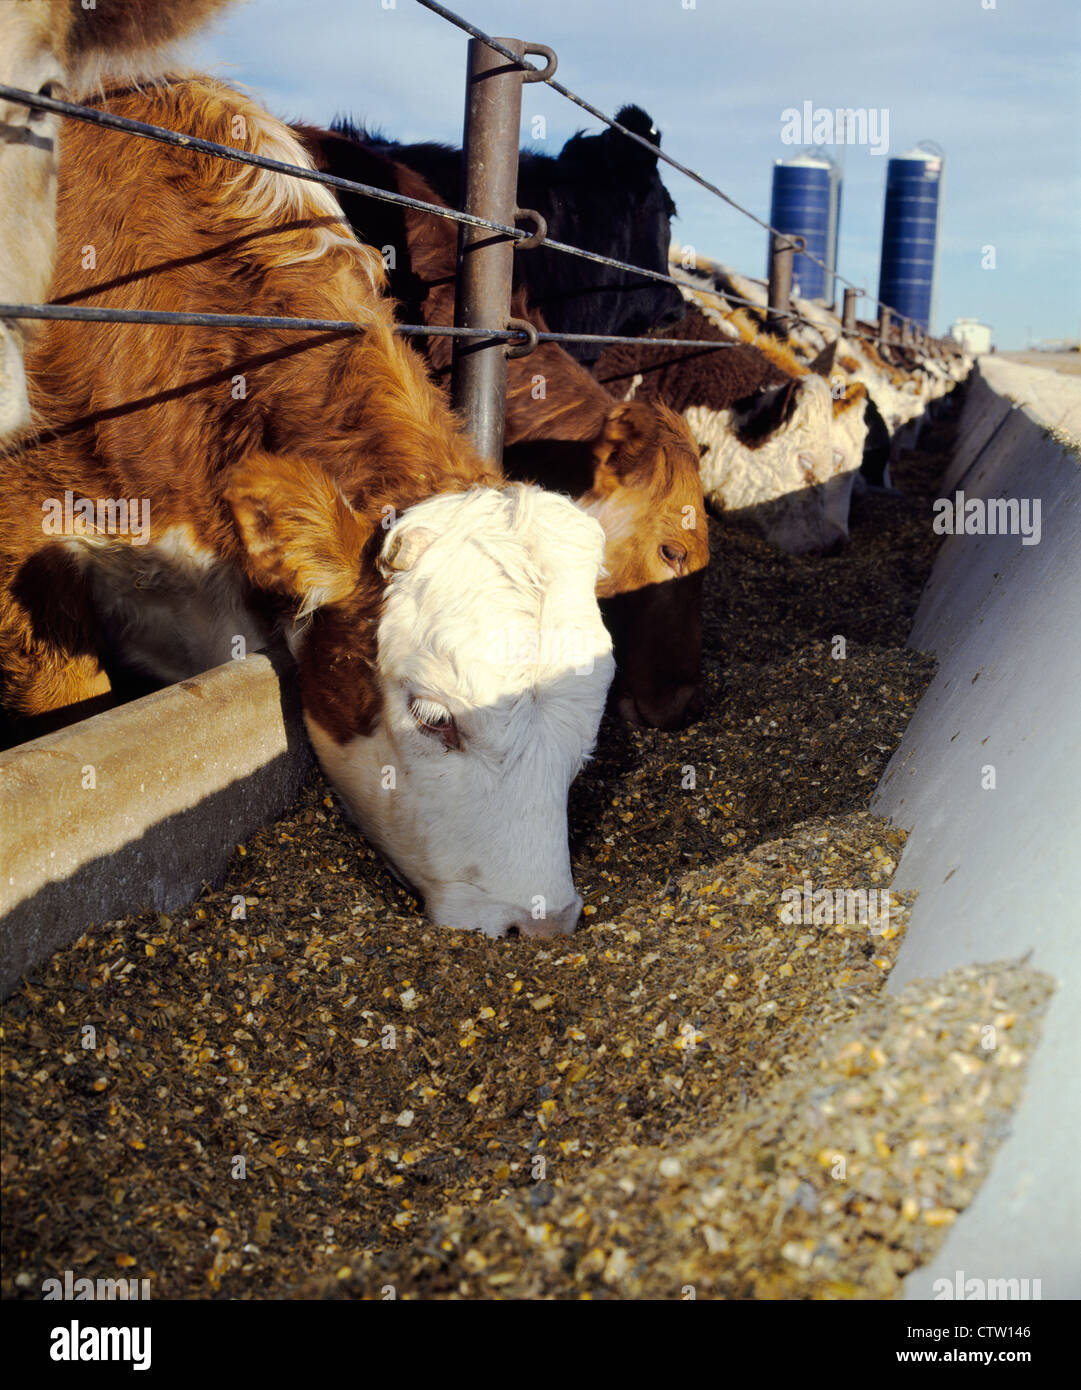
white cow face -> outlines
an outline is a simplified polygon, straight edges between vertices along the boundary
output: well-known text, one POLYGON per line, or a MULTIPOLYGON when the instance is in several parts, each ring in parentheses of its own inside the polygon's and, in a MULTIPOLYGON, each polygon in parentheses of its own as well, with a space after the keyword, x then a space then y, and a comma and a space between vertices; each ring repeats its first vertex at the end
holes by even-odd
POLYGON ((309 715, 308 728, 322 765, 365 833, 424 898, 427 914, 435 922, 503 937, 512 927, 529 936, 573 931, 582 906, 571 877, 567 823, 567 789, 593 746, 615 664, 594 593, 605 544, 601 527, 562 498, 527 486, 438 496, 410 509, 388 534, 379 563, 388 583, 378 635, 378 667, 382 712, 373 733, 339 743, 309 715))

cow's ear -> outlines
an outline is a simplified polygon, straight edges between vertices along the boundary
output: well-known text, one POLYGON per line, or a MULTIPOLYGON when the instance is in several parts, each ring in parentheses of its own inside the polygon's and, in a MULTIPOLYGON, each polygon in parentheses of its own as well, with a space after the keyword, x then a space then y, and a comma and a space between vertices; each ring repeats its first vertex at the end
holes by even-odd
POLYGON ((400 523, 390 533, 377 560, 377 567, 384 578, 390 578, 393 573, 407 571, 414 567, 436 537, 436 533, 431 529, 413 525, 408 527, 400 523))
MULTIPOLYGON (((655 126, 649 114, 636 105, 620 108, 615 118, 618 123, 658 148, 661 141, 661 133, 655 126)), ((618 152, 621 161, 643 164, 654 169, 657 163, 657 156, 635 141, 630 141, 620 132, 607 128, 604 135, 618 152)))
POLYGON ((344 600, 357 586, 367 533, 364 523, 326 473, 300 459, 260 454, 238 466, 230 475, 224 495, 244 547, 248 571, 257 585, 286 594, 299 602, 298 616, 306 616, 322 606, 344 600))
POLYGON ((809 396, 809 391, 805 384, 811 378, 799 378, 780 385, 764 387, 733 404, 735 434, 746 447, 754 448, 786 426, 800 403, 809 396))
POLYGON ((818 375, 828 378, 832 375, 837 351, 838 340, 834 339, 824 347, 809 365, 809 371, 818 375))
POLYGON ((644 484, 652 477, 659 440, 658 418, 655 408, 645 400, 618 403, 609 409, 600 433, 592 444, 595 491, 606 492, 619 485, 644 484))

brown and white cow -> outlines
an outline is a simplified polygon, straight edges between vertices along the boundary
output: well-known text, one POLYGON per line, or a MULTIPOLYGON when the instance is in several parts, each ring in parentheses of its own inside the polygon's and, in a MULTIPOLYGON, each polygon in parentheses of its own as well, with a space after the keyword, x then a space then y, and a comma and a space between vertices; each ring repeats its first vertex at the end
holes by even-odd
POLYGON ((821 370, 800 364, 786 345, 754 331, 742 313, 721 322, 691 306, 680 324, 660 335, 700 341, 703 349, 663 349, 652 342, 606 349, 595 369, 603 384, 636 400, 661 399, 681 413, 701 447, 701 478, 706 496, 717 510, 754 524, 772 544, 793 553, 832 550, 846 539, 851 487, 863 453, 865 394, 862 387, 850 387, 835 398, 821 370))
MULTIPOLYGON (((360 333, 49 322, 26 359, 38 429, 7 447, 2 463, 6 523, 0 536, 0 664, 6 708, 23 717, 88 701, 107 693, 111 665, 170 680, 216 665, 280 632, 294 655, 307 726, 324 767, 364 830, 422 895, 432 919, 493 934, 571 931, 581 908, 570 874, 566 790, 594 741, 614 663, 594 593, 605 541, 600 526, 562 497, 501 479, 476 455, 414 351, 395 335, 379 257, 354 239, 328 191, 308 182, 81 125, 66 135, 58 204, 59 244, 52 298, 67 303, 307 317, 364 323, 360 333)), ((238 92, 206 78, 108 96, 109 110, 302 165, 306 157, 289 130, 238 92)))
MULTIPOLYGON (((510 477, 568 493, 606 529, 605 571, 597 592, 614 639, 617 671, 611 694, 612 706, 628 721, 663 728, 681 727, 701 710, 701 594, 709 548, 697 444, 683 420, 655 401, 622 404, 558 343, 541 342, 531 354, 508 362, 504 471, 510 477)), ((450 220, 343 191, 338 196, 354 231, 388 261, 391 288, 404 321, 443 326, 453 324, 457 230, 450 220)), ((422 176, 383 151, 344 133, 299 125, 295 128, 319 169, 446 207, 422 176)), ((436 381, 449 389, 452 348, 449 338, 425 339, 424 350, 436 381)), ((518 291, 511 312, 546 331, 547 324, 518 291)))
MULTIPOLYGON (((185 0, 179 4, 157 0, 37 0, 5 0, 0 6, 0 82, 39 94, 78 100, 95 86, 104 63, 112 73, 142 78, 164 70, 170 46, 234 0, 185 0)), ((0 303, 36 303, 44 299, 52 274, 56 240, 55 212, 61 117, 43 110, 0 99, 0 303)), ((37 328, 32 320, 0 321, 0 439, 27 424, 28 406, 22 356, 26 344, 37 328)))

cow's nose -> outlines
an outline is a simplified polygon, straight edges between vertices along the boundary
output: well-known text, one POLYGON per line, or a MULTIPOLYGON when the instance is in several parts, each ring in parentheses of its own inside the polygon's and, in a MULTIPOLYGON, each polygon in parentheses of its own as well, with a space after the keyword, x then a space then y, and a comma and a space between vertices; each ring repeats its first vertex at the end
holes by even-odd
POLYGON ((523 936, 538 937, 546 937, 572 933, 580 917, 584 901, 576 894, 571 902, 565 907, 555 912, 546 912, 542 917, 534 917, 532 912, 517 913, 511 925, 523 936))
POLYGON ((682 718, 683 726, 694 722, 702 717, 705 707, 705 699, 703 684, 699 682, 690 687, 684 687, 685 695, 682 700, 682 718))
POLYGON ((844 535, 837 535, 826 541, 808 553, 815 558, 829 558, 838 556, 846 550, 848 545, 848 538, 844 535))
POLYGON ((701 681, 676 686, 655 697, 625 695, 618 699, 616 706, 617 712, 624 721, 632 724, 669 731, 682 729, 699 719, 703 713, 705 701, 701 681))

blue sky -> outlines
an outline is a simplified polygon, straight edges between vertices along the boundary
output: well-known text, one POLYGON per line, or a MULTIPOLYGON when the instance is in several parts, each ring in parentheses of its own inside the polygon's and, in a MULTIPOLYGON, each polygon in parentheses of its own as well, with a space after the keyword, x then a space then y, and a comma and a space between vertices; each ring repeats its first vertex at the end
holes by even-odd
MULTIPOLYGON (((545 42, 557 49, 560 80, 609 114, 630 100, 646 107, 664 133, 664 147, 764 218, 768 215, 772 161, 794 152, 781 142, 782 112, 810 100, 817 107, 885 108, 889 116, 890 154, 902 154, 919 140, 935 139, 946 151, 935 329, 943 331, 960 315, 991 323, 1000 349, 1081 334, 1081 2, 1075 0, 742 0, 584 0, 462 0, 453 7, 489 32, 545 42), (982 269, 985 246, 994 247, 995 269, 982 269)), ((466 36, 411 0, 244 0, 197 43, 199 67, 247 85, 278 115, 324 123, 346 111, 403 139, 460 140, 466 36)), ((663 176, 680 209, 674 232, 681 241, 750 275, 764 274, 765 232, 669 167, 663 176)), ((843 149, 844 189, 838 269, 876 295, 886 160, 862 146, 843 149)), ((587 115, 539 83, 524 89, 523 144, 554 153, 575 129, 593 127, 587 115), (531 117, 546 116, 547 141, 530 141, 531 117)))

